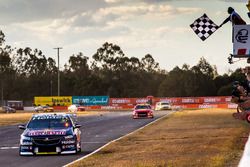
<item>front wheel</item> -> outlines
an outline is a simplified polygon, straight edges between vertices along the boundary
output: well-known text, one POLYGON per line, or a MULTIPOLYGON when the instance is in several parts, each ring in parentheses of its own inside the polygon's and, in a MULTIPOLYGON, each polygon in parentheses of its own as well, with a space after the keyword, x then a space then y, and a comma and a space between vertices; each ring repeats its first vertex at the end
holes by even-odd
POLYGON ((81 152, 81 143, 80 141, 77 145, 76 153, 77 151, 77 153, 81 152))

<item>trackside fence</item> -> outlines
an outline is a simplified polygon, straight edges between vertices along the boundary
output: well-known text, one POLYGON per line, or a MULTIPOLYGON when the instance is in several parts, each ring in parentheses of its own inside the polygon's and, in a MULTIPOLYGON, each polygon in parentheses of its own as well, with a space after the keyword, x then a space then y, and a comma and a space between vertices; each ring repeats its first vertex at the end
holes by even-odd
MULTIPOLYGON (((216 108, 233 109, 237 108, 237 104, 231 103, 231 97, 229 96, 217 96, 215 97, 155 97, 151 98, 152 106, 154 107, 157 102, 167 102, 171 104, 173 109, 197 109, 216 108)), ((147 98, 109 98, 108 101, 109 102, 105 105, 82 105, 84 106, 86 110, 124 110, 133 109, 136 104, 142 103, 146 103, 150 100, 147 98)), ((67 110, 67 106, 55 106, 53 107, 57 110, 67 110)))

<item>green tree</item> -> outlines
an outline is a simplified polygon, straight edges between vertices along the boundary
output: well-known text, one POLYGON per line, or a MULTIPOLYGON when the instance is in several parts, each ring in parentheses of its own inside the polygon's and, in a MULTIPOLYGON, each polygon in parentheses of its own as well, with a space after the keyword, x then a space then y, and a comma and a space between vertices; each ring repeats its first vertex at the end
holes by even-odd
POLYGON ((65 69, 63 75, 64 75, 62 81, 63 84, 62 87, 63 94, 70 95, 85 95, 90 93, 91 89, 90 87, 89 89, 89 83, 91 76, 91 72, 89 68, 88 61, 89 58, 85 56, 80 52, 79 54, 70 56, 68 65, 65 65, 65 69), (72 89, 67 89, 70 88, 72 89))
POLYGON ((158 70, 159 70, 159 63, 155 62, 154 58, 151 56, 153 55, 147 54, 142 58, 142 63, 144 70, 146 70, 148 72, 154 72, 158 70))
POLYGON ((217 72, 214 72, 214 68, 210 65, 204 57, 200 58, 200 59, 197 65, 193 67, 193 70, 197 72, 198 71, 199 71, 203 74, 209 77, 214 78, 214 74, 217 72))

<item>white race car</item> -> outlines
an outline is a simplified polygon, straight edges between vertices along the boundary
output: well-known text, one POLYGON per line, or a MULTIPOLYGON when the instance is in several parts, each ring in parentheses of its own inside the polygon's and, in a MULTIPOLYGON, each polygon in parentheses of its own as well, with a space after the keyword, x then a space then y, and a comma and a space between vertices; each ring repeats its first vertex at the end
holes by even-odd
POLYGON ((70 105, 68 108, 68 112, 74 112, 81 111, 85 111, 85 108, 84 107, 77 104, 72 104, 74 105, 70 105))
POLYGON ((167 102, 157 102, 155 106, 155 110, 171 110, 172 108, 171 109, 171 104, 167 102))

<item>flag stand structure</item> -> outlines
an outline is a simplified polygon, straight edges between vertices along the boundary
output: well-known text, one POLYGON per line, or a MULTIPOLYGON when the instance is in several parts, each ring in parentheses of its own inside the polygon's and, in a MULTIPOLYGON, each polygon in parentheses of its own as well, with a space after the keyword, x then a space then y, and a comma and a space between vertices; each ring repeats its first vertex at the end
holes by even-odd
POLYGON ((228 62, 229 64, 233 64, 234 62, 233 63, 233 58, 239 58, 239 59, 243 58, 247 58, 247 63, 250 64, 250 55, 236 55, 230 54, 230 56, 228 58, 228 62))

